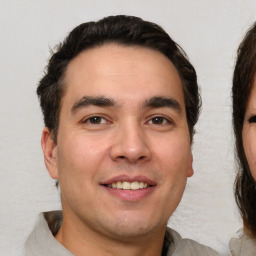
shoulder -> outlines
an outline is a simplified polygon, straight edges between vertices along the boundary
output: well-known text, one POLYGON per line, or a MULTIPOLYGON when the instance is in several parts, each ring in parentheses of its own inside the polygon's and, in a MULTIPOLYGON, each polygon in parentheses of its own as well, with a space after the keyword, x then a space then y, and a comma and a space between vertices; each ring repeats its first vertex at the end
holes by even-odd
POLYGON ((39 256, 43 255, 52 256, 73 256, 64 246, 55 239, 53 234, 59 226, 62 219, 62 211, 52 211, 54 212, 40 213, 37 219, 35 226, 33 230, 27 239, 24 246, 24 256, 39 256))
POLYGON ((172 239, 173 246, 172 250, 168 250, 167 256, 176 256, 180 255, 193 256, 201 256, 199 255, 206 256, 217 256, 219 255, 216 251, 209 247, 201 244, 193 240, 189 239, 184 239, 175 231, 169 228, 167 228, 166 233, 168 234, 165 236, 170 238, 168 239, 172 239))
POLYGON ((256 238, 253 238, 246 234, 243 229, 240 229, 240 231, 239 229, 233 238, 232 237, 229 243, 230 254, 233 256, 244 256, 242 255, 251 256, 255 256, 256 254, 256 238))

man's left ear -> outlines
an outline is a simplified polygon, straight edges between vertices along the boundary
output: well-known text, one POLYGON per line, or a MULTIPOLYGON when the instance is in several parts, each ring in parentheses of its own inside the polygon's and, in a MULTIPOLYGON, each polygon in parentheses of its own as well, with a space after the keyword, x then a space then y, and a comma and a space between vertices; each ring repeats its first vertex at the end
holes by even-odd
POLYGON ((43 150, 44 156, 44 161, 47 169, 50 175, 53 179, 58 179, 58 175, 57 156, 57 146, 53 140, 52 135, 47 126, 43 130, 41 140, 41 145, 43 150))
POLYGON ((191 177, 194 173, 193 166, 193 158, 192 151, 190 154, 189 165, 187 177, 191 177))

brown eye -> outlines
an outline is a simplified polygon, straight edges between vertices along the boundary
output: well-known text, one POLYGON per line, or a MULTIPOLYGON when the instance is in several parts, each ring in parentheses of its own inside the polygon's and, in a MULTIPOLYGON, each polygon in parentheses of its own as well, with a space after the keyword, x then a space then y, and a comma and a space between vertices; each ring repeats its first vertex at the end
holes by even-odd
POLYGON ((251 123, 256 123, 256 116, 253 116, 249 118, 248 122, 251 123))
POLYGON ((162 117, 154 117, 148 122, 151 124, 160 125, 165 124, 169 122, 166 118, 162 117))
POLYGON ((94 116, 92 117, 91 117, 85 120, 84 123, 95 124, 93 125, 99 124, 103 124, 107 122, 105 118, 98 116, 94 116))

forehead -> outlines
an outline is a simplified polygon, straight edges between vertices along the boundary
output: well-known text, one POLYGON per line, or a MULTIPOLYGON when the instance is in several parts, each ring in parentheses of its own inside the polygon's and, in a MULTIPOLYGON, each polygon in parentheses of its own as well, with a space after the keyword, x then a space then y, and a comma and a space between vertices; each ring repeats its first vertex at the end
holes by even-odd
POLYGON ((78 98, 82 96, 81 94, 90 95, 107 95, 111 93, 113 97, 127 96, 131 95, 141 97, 147 97, 147 94, 171 94, 168 96, 178 95, 184 103, 183 94, 182 83, 177 70, 172 63, 166 56, 159 52, 145 47, 137 46, 128 46, 112 44, 105 45, 86 50, 82 52, 70 62, 67 68, 64 79, 66 87, 65 97, 71 96, 78 98), (141 91, 145 91, 142 96, 141 91))

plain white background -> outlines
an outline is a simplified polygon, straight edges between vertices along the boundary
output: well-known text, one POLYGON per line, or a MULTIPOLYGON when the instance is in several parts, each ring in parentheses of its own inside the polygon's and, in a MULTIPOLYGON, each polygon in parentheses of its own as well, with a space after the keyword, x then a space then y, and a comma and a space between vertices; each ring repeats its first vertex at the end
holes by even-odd
POLYGON ((237 47, 245 32, 256 18, 256 0, 152 0, 131 0, 127 1, 109 0, 78 0, 74 1, 60 0, 0 0, 0 150, 0 255, 16 256, 22 255, 23 244, 32 227, 39 212, 60 208, 59 195, 44 166, 40 143, 41 131, 43 127, 42 117, 35 91, 49 57, 49 49, 64 38, 71 29, 80 23, 99 19, 105 16, 117 14, 135 15, 159 24, 184 48, 197 71, 199 83, 201 87, 203 106, 193 147, 195 175, 189 180, 182 202, 168 224, 179 231, 182 235, 213 247, 224 255, 227 254, 227 245, 229 239, 242 224, 234 202, 232 189, 235 172, 233 141, 231 118, 231 82, 237 47))

